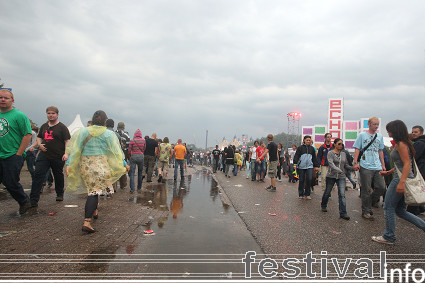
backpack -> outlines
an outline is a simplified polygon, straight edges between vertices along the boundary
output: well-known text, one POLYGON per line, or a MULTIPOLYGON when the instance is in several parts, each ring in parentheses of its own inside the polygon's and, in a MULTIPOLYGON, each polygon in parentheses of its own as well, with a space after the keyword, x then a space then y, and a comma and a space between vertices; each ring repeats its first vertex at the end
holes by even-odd
POLYGON ((130 141, 130 138, 127 132, 121 130, 117 130, 116 133, 118 133, 118 134, 120 138, 120 144, 123 151, 126 152, 128 149, 130 141))

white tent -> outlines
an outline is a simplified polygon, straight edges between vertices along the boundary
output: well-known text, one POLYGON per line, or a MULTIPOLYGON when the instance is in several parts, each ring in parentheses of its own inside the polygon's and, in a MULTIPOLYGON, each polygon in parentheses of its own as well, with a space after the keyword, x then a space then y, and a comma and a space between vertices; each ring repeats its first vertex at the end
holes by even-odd
POLYGON ((80 114, 77 114, 74 120, 68 127, 69 133, 70 131, 71 136, 77 131, 82 128, 84 128, 84 126, 81 120, 80 114))

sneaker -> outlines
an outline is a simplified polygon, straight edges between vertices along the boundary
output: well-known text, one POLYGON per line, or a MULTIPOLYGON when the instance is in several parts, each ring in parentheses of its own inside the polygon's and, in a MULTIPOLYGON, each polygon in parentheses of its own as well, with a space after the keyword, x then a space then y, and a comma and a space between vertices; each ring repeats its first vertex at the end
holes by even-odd
POLYGON ((311 196, 306 196, 307 201, 308 200, 311 200, 312 199, 311 196))
POLYGON ((381 236, 372 236, 372 240, 376 242, 385 244, 392 245, 395 243, 393 242, 391 242, 385 239, 381 236))
POLYGON ((345 214, 346 215, 340 215, 340 219, 341 218, 345 220, 350 220, 350 217, 349 216, 345 214))
POLYGON ((276 192, 276 187, 272 187, 268 190, 271 192, 276 192))
POLYGON ((327 212, 327 208, 322 207, 321 210, 323 212, 327 212))
POLYGON ((29 200, 22 205, 20 205, 19 210, 19 214, 22 215, 26 213, 28 209, 30 209, 32 207, 30 202, 29 200))
POLYGON ((367 220, 373 221, 374 219, 374 217, 372 215, 368 214, 362 214, 362 217, 367 220))
POLYGON ((302 196, 297 197, 300 199, 304 199, 304 197, 302 196))
POLYGON ((266 186, 265 190, 269 190, 273 187, 271 185, 267 187, 266 186))
POLYGON ((60 195, 56 197, 56 201, 63 201, 64 199, 63 200, 63 195, 60 195))

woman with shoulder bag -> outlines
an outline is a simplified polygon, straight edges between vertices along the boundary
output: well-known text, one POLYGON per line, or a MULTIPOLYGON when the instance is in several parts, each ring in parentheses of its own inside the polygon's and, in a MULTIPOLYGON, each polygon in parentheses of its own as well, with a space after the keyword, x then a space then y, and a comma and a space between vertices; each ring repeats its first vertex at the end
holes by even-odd
POLYGON ((400 175, 394 168, 388 171, 380 171, 381 175, 395 174, 387 190, 385 198, 384 205, 386 228, 382 236, 372 236, 372 240, 380 243, 389 244, 394 244, 396 238, 395 234, 396 222, 396 215, 408 221, 424 231, 425 233, 425 221, 411 213, 407 212, 404 196, 405 189, 405 185, 407 178, 414 178, 414 174, 412 170, 412 163, 414 159, 415 150, 409 138, 406 125, 400 120, 396 120, 387 124, 386 127, 389 137, 393 138, 396 144, 394 149, 391 153, 391 157, 395 165, 401 173, 400 175))

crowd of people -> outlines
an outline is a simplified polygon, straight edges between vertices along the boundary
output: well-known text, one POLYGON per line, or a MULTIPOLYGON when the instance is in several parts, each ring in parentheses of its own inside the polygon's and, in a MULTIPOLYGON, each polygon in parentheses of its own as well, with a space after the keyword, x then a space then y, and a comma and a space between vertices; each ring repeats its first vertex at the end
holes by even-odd
POLYGON ((151 183, 154 172, 158 175, 158 182, 163 182, 167 180, 170 167, 174 166, 174 180, 178 179, 178 168, 180 168, 180 179, 184 181, 184 171, 191 163, 193 153, 179 138, 175 145, 169 144, 169 138, 158 139, 155 134, 143 137, 139 128, 131 140, 123 122, 119 122, 114 132, 114 120, 108 118, 106 113, 101 110, 96 111, 86 127, 79 130, 71 136, 67 127, 59 121, 59 109, 53 105, 46 108, 47 121, 39 129, 33 125, 25 114, 13 107, 14 99, 13 93, 7 89, 0 89, 0 181, 11 195, 19 204, 19 214, 24 214, 28 212, 37 213, 40 196, 46 183, 55 182, 56 201, 60 202, 64 200, 64 166, 67 177, 67 193, 87 193, 82 231, 92 234, 96 230, 91 226, 92 219, 97 219, 99 215, 98 200, 99 195, 111 196, 119 187, 123 189, 127 188, 127 171, 130 181, 129 192, 141 191, 143 179, 151 183), (32 179, 31 190, 29 197, 24 191, 20 181, 20 173, 25 160, 32 179), (136 175, 137 168, 137 184, 135 179, 136 175))
POLYGON ((227 147, 221 152, 216 148, 217 153, 212 154, 213 173, 218 168, 224 172, 225 176, 230 178, 230 169, 233 165, 233 176, 237 175, 241 168, 245 168, 247 177, 254 181, 263 182, 267 172, 270 179, 270 185, 265 189, 271 192, 276 192, 276 178, 281 181, 281 176, 287 173, 289 182, 295 175, 298 179, 298 191, 299 199, 311 200, 311 191, 317 183, 317 173, 320 172, 321 185, 323 192, 321 203, 322 212, 328 212, 327 205, 335 184, 338 192, 339 214, 341 219, 349 220, 345 195, 347 179, 356 190, 357 184, 352 175, 355 170, 360 189, 362 216, 365 220, 374 221, 372 207, 379 207, 380 199, 383 198, 384 205, 386 229, 382 236, 373 236, 372 240, 380 243, 391 244, 395 242, 395 235, 396 215, 412 223, 425 232, 425 222, 417 215, 425 211, 424 205, 407 207, 404 201, 405 179, 414 177, 413 167, 413 160, 418 164, 419 173, 423 177, 425 173, 425 138, 422 126, 414 126, 410 135, 404 122, 397 120, 388 123, 386 127, 389 136, 393 138, 393 144, 391 148, 385 147, 382 134, 378 133, 379 119, 375 117, 371 117, 368 122, 368 130, 359 134, 354 144, 354 157, 346 150, 342 139, 338 138, 331 142, 332 136, 329 132, 324 135, 325 142, 317 150, 312 144, 311 136, 303 136, 303 143, 299 146, 293 144, 291 152, 285 151, 282 144, 276 145, 271 134, 267 135, 268 145, 256 141, 245 153, 239 154, 238 149, 231 145, 227 147), (238 156, 245 156, 241 163, 238 156))
POLYGON ((414 178, 412 167, 415 160, 423 177, 425 172, 425 138, 422 126, 414 126, 410 135, 405 124, 398 119, 385 125, 388 135, 393 138, 393 146, 389 148, 384 146, 382 134, 378 133, 379 119, 375 117, 369 119, 369 129, 359 134, 354 144, 354 157, 344 147, 343 139, 337 138, 332 141, 332 135, 328 133, 324 135, 325 142, 317 150, 312 144, 311 136, 304 136, 301 146, 293 144, 290 150, 285 150, 282 143, 275 144, 273 134, 267 135, 267 143, 255 141, 253 146, 245 151, 230 145, 222 150, 217 146, 210 152, 193 152, 179 138, 176 144, 170 144, 169 137, 159 138, 154 134, 143 137, 141 130, 137 128, 132 139, 125 129, 125 123, 119 122, 114 132, 114 121, 102 110, 96 111, 87 127, 79 130, 71 137, 68 128, 59 121, 59 109, 53 105, 46 108, 47 121, 39 129, 32 127, 26 115, 13 107, 14 95, 10 90, 0 88, 0 181, 19 205, 19 213, 24 214, 30 210, 36 211, 43 188, 52 174, 55 183, 56 201, 64 201, 64 165, 68 180, 67 192, 87 193, 82 231, 89 233, 96 232, 90 223, 99 216, 98 195, 110 195, 119 188, 127 189, 127 171, 130 180, 129 193, 142 190, 142 181, 152 182, 152 175, 157 174, 159 183, 169 180, 170 168, 174 167, 173 180, 184 180, 184 170, 195 163, 212 167, 213 172, 223 171, 226 177, 237 176, 242 170, 246 170, 246 179, 264 183, 267 174, 271 184, 264 189, 270 192, 277 192, 276 180, 282 181, 282 176, 287 175, 289 183, 298 181, 298 198, 311 201, 311 192, 317 184, 318 174, 323 192, 321 204, 322 213, 328 212, 327 205, 335 183, 338 191, 339 213, 341 219, 349 220, 345 195, 347 177, 355 190, 357 185, 351 174, 356 171, 360 191, 362 216, 365 220, 374 221, 372 207, 377 207, 383 196, 386 228, 382 236, 375 236, 371 239, 380 243, 391 244, 395 242, 396 215, 410 222, 425 231, 425 222, 417 215, 425 211, 423 206, 406 207, 403 195, 407 178, 414 178), (19 181, 25 159, 32 179, 31 192, 29 197, 24 191, 19 181))

